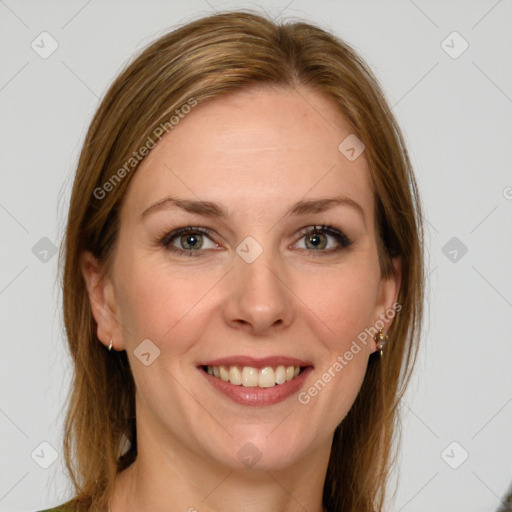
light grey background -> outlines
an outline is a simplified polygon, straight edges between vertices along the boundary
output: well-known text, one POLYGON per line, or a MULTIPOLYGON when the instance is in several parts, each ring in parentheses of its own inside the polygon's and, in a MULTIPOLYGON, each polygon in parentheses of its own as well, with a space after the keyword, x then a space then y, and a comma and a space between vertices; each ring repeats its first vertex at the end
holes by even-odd
POLYGON ((0 223, 1 228, 0 279, 1 350, 0 363, 0 511, 34 511, 62 502, 71 496, 60 455, 64 407, 71 373, 61 326, 60 295, 56 277, 57 257, 43 250, 61 243, 74 167, 89 121, 108 85, 135 51, 175 26, 211 12, 234 7, 264 8, 273 16, 305 18, 333 31, 355 47, 373 68, 406 135, 422 195, 427 221, 428 296, 422 349, 417 370, 405 400, 399 481, 395 501, 388 510, 396 512, 439 511, 496 511, 512 480, 512 142, 512 29, 512 4, 510 0, 454 1, 290 1, 245 3, 195 0, 179 1, 26 1, 0 0, 0 223), (31 43, 50 49, 50 40, 40 41, 44 30, 58 42, 58 49, 45 60, 31 48, 31 43), (56 449, 56 461, 45 470, 40 466, 51 462, 52 451, 44 442, 56 449), (456 59, 452 57, 464 48, 464 40, 470 47, 456 59))

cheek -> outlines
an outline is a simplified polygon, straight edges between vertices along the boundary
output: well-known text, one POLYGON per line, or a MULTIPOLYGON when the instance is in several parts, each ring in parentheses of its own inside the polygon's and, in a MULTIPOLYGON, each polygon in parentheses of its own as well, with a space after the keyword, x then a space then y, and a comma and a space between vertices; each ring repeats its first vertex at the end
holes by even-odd
POLYGON ((118 287, 120 291, 118 299, 119 305, 119 314, 128 346, 133 348, 145 338, 149 338, 162 348, 164 343, 167 351, 172 346, 172 352, 176 353, 187 349, 188 340, 193 340, 201 326, 197 314, 209 301, 208 292, 220 278, 212 274, 201 271, 182 270, 174 268, 171 273, 169 266, 162 267, 161 263, 153 264, 149 259, 144 265, 137 263, 135 257, 131 263, 127 258, 119 270, 118 287))
POLYGON ((304 309, 309 326, 314 328, 318 342, 316 353, 321 355, 310 383, 298 396, 299 403, 305 406, 310 422, 318 421, 318 429, 331 433, 347 414, 355 400, 365 377, 369 357, 373 350, 371 337, 364 331, 371 326, 378 284, 378 275, 369 268, 359 269, 352 267, 348 273, 338 272, 325 277, 325 282, 321 279, 317 279, 316 293, 310 293, 306 302, 308 307, 304 309))
POLYGON ((191 350, 200 338, 206 327, 207 318, 204 309, 206 300, 205 293, 214 283, 204 277, 182 276, 175 271, 171 272, 148 263, 144 266, 134 266, 128 269, 125 275, 130 277, 119 283, 120 295, 120 311, 123 324, 123 336, 131 367, 137 387, 145 399, 151 403, 154 410, 159 410, 159 400, 166 401, 183 414, 186 408, 179 398, 183 393, 178 382, 185 382, 182 372, 184 366, 188 371, 192 354, 191 350), (158 347, 159 353, 149 345, 150 358, 154 360, 147 366, 136 356, 142 352, 137 349, 146 338, 150 340, 158 347), (154 353, 158 355, 153 359, 154 353))
POLYGON ((378 284, 378 276, 371 268, 361 266, 360 268, 352 267, 344 271, 325 273, 314 278, 315 287, 309 286, 309 292, 305 293, 307 283, 304 283, 304 291, 303 296, 308 298, 304 301, 310 310, 315 313, 317 318, 316 323, 328 333, 327 337, 323 336, 318 339, 323 339, 330 352, 345 350, 358 335, 366 328, 370 327, 376 303, 378 284), (311 290, 316 290, 312 294, 311 290))

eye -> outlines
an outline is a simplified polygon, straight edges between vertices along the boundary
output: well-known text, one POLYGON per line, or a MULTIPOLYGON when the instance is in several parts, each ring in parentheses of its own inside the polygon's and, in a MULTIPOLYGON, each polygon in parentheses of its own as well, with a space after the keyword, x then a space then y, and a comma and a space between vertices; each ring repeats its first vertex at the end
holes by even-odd
POLYGON ((175 230, 166 234, 158 241, 170 251, 183 256, 190 256, 194 257, 199 255, 201 249, 214 249, 220 246, 211 240, 212 231, 206 228, 186 226, 175 230), (207 245, 209 241, 210 246, 207 245), (192 254, 196 252, 199 254, 192 254))
MULTIPOLYGON (((220 246, 212 240, 213 232, 207 228, 186 226, 167 233, 159 239, 159 243, 168 250, 180 256, 193 257, 201 256, 202 249, 215 249, 220 246)), ((300 231, 301 237, 300 239, 305 241, 304 247, 298 247, 304 249, 311 253, 319 253, 314 256, 333 253, 349 247, 353 243, 344 233, 330 225, 321 225, 304 228, 300 231)))
POLYGON ((350 246, 352 242, 344 233, 329 225, 323 225, 319 226, 311 226, 301 230, 301 240, 304 239, 305 243, 303 248, 312 252, 329 253, 337 252, 350 246), (329 238, 334 239, 330 244, 329 238))

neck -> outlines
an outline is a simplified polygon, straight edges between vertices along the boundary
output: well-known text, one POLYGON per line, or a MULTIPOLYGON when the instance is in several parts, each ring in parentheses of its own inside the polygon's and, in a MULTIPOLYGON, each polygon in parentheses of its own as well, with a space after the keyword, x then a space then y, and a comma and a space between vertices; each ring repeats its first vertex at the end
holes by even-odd
POLYGON ((254 468, 238 470, 223 466, 200 453, 191 450, 168 433, 164 437, 147 423, 138 421, 137 428, 138 455, 136 461, 128 468, 118 475, 110 502, 112 512, 162 512, 170 510, 180 510, 190 512, 214 512, 226 510, 243 510, 247 512, 261 512, 271 510, 279 510, 283 512, 323 512, 322 495, 332 438, 289 467, 277 470, 258 470, 254 468))

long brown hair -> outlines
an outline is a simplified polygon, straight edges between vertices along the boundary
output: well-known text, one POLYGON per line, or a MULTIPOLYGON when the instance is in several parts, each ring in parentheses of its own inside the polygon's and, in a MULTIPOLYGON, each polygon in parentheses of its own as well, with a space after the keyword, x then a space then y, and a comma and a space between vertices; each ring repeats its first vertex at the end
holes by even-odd
POLYGON ((383 277, 393 275, 392 257, 400 255, 402 266, 401 286, 398 298, 401 309, 393 321, 383 359, 371 355, 362 387, 349 413, 335 431, 323 494, 324 505, 329 512, 370 512, 382 510, 389 470, 394 459, 400 400, 409 379, 416 356, 422 318, 424 285, 422 216, 416 184, 402 134, 370 69, 346 43, 320 28, 304 22, 275 22, 248 10, 219 13, 193 21, 159 38, 139 54, 121 73, 108 90, 89 127, 78 162, 69 208, 66 233, 59 256, 59 266, 63 262, 62 285, 64 320, 74 371, 65 424, 64 447, 66 464, 76 491, 72 511, 104 510, 117 473, 129 466, 137 457, 137 436, 135 420, 135 385, 125 351, 108 353, 97 337, 95 323, 80 266, 80 256, 84 250, 91 251, 109 273, 114 255, 119 227, 119 209, 137 165, 125 166, 130 157, 149 141, 158 143, 158 126, 169 126, 170 115, 192 100, 199 102, 250 86, 275 85, 297 90, 305 87, 327 96, 351 125, 353 132, 365 145, 374 191, 379 260, 383 277))

